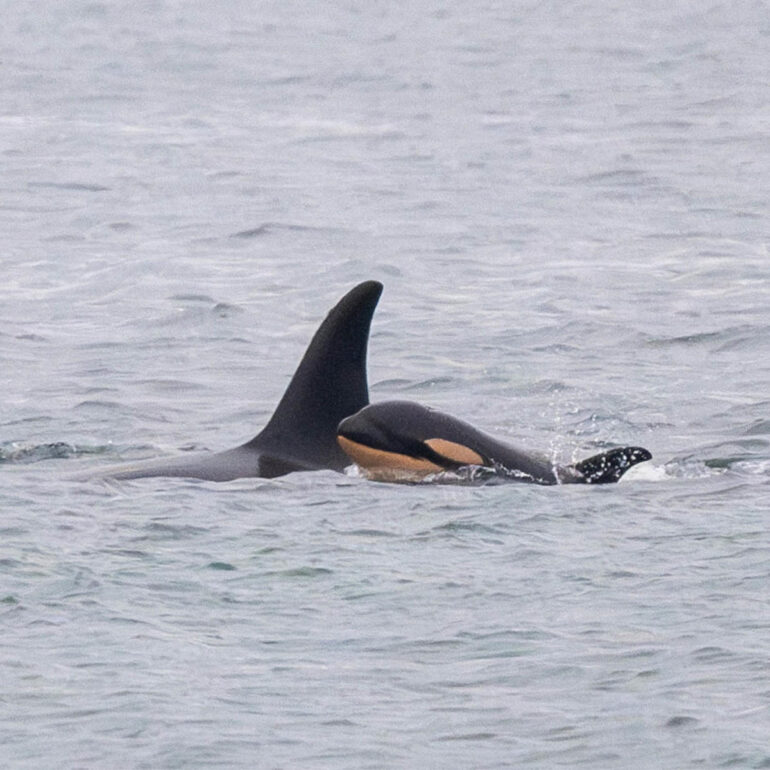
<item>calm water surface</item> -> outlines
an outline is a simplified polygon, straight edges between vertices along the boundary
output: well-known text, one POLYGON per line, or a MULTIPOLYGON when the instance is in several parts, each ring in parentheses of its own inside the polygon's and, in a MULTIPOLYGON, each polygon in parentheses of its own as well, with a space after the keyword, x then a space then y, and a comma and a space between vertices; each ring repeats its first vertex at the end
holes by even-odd
POLYGON ((0 764, 6 767, 260 768, 511 767, 667 768, 770 767, 770 509, 770 264, 768 257, 770 23, 764 3, 427 3, 408 5, 141 2, 130 6, 63 0, 6 3, 0 42, 0 226, 0 336, 3 397, 0 403, 0 764), (411 398, 448 410, 500 436, 568 461, 621 442, 648 446, 655 459, 608 488, 394 486, 327 472, 218 484, 172 479, 75 484, 66 476, 87 466, 195 449, 224 449, 252 437, 268 418, 321 317, 348 288, 369 277, 386 284, 369 343, 372 399, 411 398))

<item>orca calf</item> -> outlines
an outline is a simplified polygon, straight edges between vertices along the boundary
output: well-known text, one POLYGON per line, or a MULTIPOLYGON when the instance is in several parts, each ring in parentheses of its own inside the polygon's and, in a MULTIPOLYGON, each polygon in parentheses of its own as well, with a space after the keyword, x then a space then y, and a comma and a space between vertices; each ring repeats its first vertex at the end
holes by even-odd
POLYGON ((637 447, 616 448, 571 465, 558 466, 544 456, 517 448, 497 440, 459 419, 413 402, 391 401, 368 405, 357 413, 342 420, 339 426, 337 438, 341 447, 370 479, 389 481, 419 481, 433 474, 464 469, 484 469, 487 473, 471 474, 470 478, 523 481, 545 485, 573 483, 598 484, 617 482, 629 468, 652 457, 650 451, 637 447))
POLYGON ((214 454, 205 453, 169 458, 161 458, 94 470, 76 478, 99 478, 130 479, 158 476, 188 477, 216 481, 226 481, 243 477, 276 477, 294 471, 329 469, 341 472, 351 463, 336 441, 337 427, 342 419, 361 410, 369 402, 366 368, 368 338, 372 316, 384 287, 377 281, 365 281, 348 292, 329 313, 316 332, 289 385, 267 425, 253 439, 238 447, 214 454))

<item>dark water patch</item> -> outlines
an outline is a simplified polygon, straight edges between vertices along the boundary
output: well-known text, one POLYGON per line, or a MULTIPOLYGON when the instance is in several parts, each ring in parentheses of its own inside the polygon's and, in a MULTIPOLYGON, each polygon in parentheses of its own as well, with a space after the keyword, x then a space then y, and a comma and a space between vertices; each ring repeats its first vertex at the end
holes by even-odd
POLYGON ((360 724, 349 719, 343 718, 339 719, 335 719, 323 721, 321 723, 322 726, 333 727, 358 727, 360 724))
MULTIPOLYGON (((198 584, 190 580, 178 579, 160 583, 158 582, 148 582, 146 587, 152 591, 156 591, 160 593, 168 592, 186 594, 194 597, 198 588, 198 584)), ((198 621, 194 619, 190 621, 190 625, 193 625, 198 621)))
POLYGON ((605 573, 605 576, 614 579, 624 579, 635 578, 639 576, 638 573, 627 570, 621 569, 619 570, 613 570, 605 573))
POLYGON ((638 648, 623 652, 620 657, 626 659, 635 660, 652 658, 661 654, 662 650, 657 648, 640 647, 638 648))
MULTIPOLYGON (((2 423, 2 427, 12 427, 21 426, 30 427, 47 425, 54 422, 54 418, 47 415, 34 415, 36 416, 24 417, 19 419, 15 419, 2 423)), ((10 444, 14 442, 4 442, 10 444)))
POLYGON ((742 331, 734 331, 726 335, 727 339, 719 346, 715 350, 716 353, 723 353, 747 351, 754 351, 758 353, 766 352, 768 348, 768 328, 759 329, 755 327, 747 327, 742 331))
POLYGON ((105 548, 104 552, 117 556, 121 556, 129 558, 142 559, 146 559, 151 556, 148 552, 136 549, 116 548, 105 548))
MULTIPOLYGON (((486 644, 492 642, 512 641, 516 642, 527 641, 541 641, 549 639, 554 639, 555 635, 548 631, 541 629, 512 628, 492 631, 461 631, 457 633, 457 638, 463 640, 469 640, 486 644)), ((505 595, 499 594, 500 598, 505 599, 505 595)))
POLYGON ((373 599, 377 597, 382 596, 384 592, 370 591, 366 592, 359 592, 352 594, 346 594, 341 597, 344 601, 356 602, 357 601, 364 601, 368 603, 373 599))
POLYGON ((41 627, 46 629, 58 627, 64 625, 66 621, 62 619, 55 620, 48 618, 35 618, 29 622, 28 627, 33 628, 37 628, 41 627))
POLYGON ((666 721, 664 726, 668 728, 681 728, 694 727, 700 724, 699 720, 690 716, 680 715, 672 717, 666 721))
POLYGON ((241 231, 231 234, 230 238, 250 239, 265 235, 270 232, 270 224, 264 224, 259 226, 241 231))
MULTIPOLYGON (((648 337, 642 342, 648 347, 653 349, 682 348, 709 348, 715 353, 725 353, 744 350, 755 350, 765 345, 768 331, 766 327, 759 328, 752 325, 742 325, 714 331, 704 331, 672 336, 648 337)), ((715 280, 720 278, 716 275, 715 280)))
POLYGON ((214 561, 216 562, 211 562, 206 566, 211 569, 223 571, 234 571, 238 568, 228 562, 214 561))
POLYGON ((173 301, 184 302, 188 302, 208 304, 212 304, 216 301, 211 297, 204 294, 174 294, 169 299, 173 301))
POLYGON ((227 318, 244 313, 244 309, 237 305, 221 302, 217 302, 211 310, 211 314, 219 318, 227 318))
POLYGON ((389 531, 376 529, 360 528, 362 529, 344 530, 336 529, 337 534, 348 536, 370 538, 389 538, 398 537, 400 533, 389 531))
POLYGON ((95 399, 87 399, 76 404, 74 408, 79 409, 105 410, 108 411, 119 410, 123 408, 123 404, 114 401, 95 399))
POLYGON ((725 663, 730 660, 735 659, 735 654, 723 648, 715 646, 705 646, 692 651, 692 655, 698 662, 715 663, 721 662, 725 663))
POLYGON ((207 534, 210 530, 207 528, 190 525, 175 525, 156 522, 152 522, 144 527, 146 534, 133 538, 133 542, 154 541, 179 541, 193 538, 197 538, 207 534))
POLYGON ((274 553, 281 552, 285 549, 281 547, 271 546, 266 546, 259 549, 254 553, 257 555, 269 555, 274 553))
POLYGON ((663 467, 667 476, 672 478, 687 479, 696 479, 712 477, 718 473, 720 469, 715 469, 708 466, 702 458, 690 456, 683 456, 685 457, 676 458, 665 463, 663 467))
POLYGON ((770 439, 760 438, 747 438, 743 439, 734 439, 715 445, 704 450, 704 454, 709 454, 713 452, 716 456, 704 457, 703 461, 707 467, 717 469, 730 469, 739 463, 745 465, 753 461, 760 461, 770 456, 770 439))
POLYGON ((745 462, 747 458, 745 455, 732 455, 734 456, 712 458, 704 459, 704 464, 707 468, 717 470, 729 470, 736 464, 745 462))
POLYGON ((516 659, 520 658, 529 657, 536 653, 536 648, 531 647, 515 646, 500 643, 502 644, 495 645, 493 649, 475 649, 471 652, 467 652, 460 655, 461 660, 473 661, 487 661, 516 659))
POLYGON ((253 228, 248 228, 234 233, 230 235, 231 238, 244 239, 251 239, 278 232, 299 233, 321 233, 338 232, 337 228, 323 227, 293 223, 266 222, 253 228))
POLYGON ((578 185, 600 185, 636 186, 644 182, 649 183, 648 175, 643 169, 627 168, 625 169, 615 169, 579 177, 574 180, 578 185))
MULTIPOLYGON (((133 341, 128 341, 121 337, 110 340, 88 341, 77 344, 77 349, 84 351, 94 351, 98 352, 107 351, 111 351, 127 353, 135 353, 137 344, 133 341)), ((112 371, 110 368, 105 371, 112 371)), ((94 371, 100 371, 99 368, 94 371)))
POLYGON ((702 332, 670 337, 660 337, 648 339, 646 343, 649 347, 656 348, 661 348, 681 346, 695 346, 720 340, 724 337, 722 332, 702 332))
POLYGON ((203 392, 209 390, 206 386, 198 382, 187 381, 176 379, 153 378, 151 379, 140 379, 136 381, 138 385, 148 386, 158 392, 170 392, 174 393, 181 392, 203 392))
MULTIPOLYGON (((465 643, 457 639, 443 639, 439 638, 435 639, 417 638, 405 640, 400 638, 387 645, 387 649, 392 652, 411 654, 418 652, 424 655, 429 653, 436 654, 441 654, 443 650, 450 649, 448 650, 462 649, 465 643)), ((382 653, 382 648, 378 647, 365 648, 367 652, 382 653)))
POLYGON ((44 188, 67 191, 96 192, 105 192, 110 190, 110 188, 99 184, 94 184, 74 182, 57 183, 55 182, 28 182, 28 187, 33 188, 44 188))
POLYGON ((416 533, 415 537, 424 537, 435 533, 442 534, 467 533, 465 532, 475 533, 500 535, 504 532, 496 527, 476 521, 464 519, 457 519, 448 521, 423 532, 416 533))
MULTIPOLYGON (((676 457, 668 461, 664 466, 668 475, 676 477, 695 478, 737 470, 744 474, 763 473, 770 458, 770 439, 760 438, 741 438, 710 445, 699 450, 697 454, 689 454, 676 457)), ((758 433, 753 435, 761 436, 765 434, 758 433)))
POLYGON ((759 419, 754 421, 751 425, 744 429, 743 434, 747 436, 764 435, 770 434, 770 419, 759 419))
MULTIPOLYGON (((262 79, 258 82, 266 86, 272 86, 281 88, 287 86, 301 85, 312 82, 313 78, 308 75, 297 75, 293 74, 276 77, 270 77, 262 79)), ((266 31, 274 31, 271 25, 267 25, 266 31)))
POLYGON ((41 240, 45 243, 57 244, 82 243, 86 241, 86 237, 82 235, 62 234, 56 234, 58 235, 49 236, 41 240))
POLYGON ((585 737, 587 734, 586 730, 579 728, 575 725, 562 725, 548 730, 544 733, 545 740, 557 742, 571 741, 577 738, 585 737))

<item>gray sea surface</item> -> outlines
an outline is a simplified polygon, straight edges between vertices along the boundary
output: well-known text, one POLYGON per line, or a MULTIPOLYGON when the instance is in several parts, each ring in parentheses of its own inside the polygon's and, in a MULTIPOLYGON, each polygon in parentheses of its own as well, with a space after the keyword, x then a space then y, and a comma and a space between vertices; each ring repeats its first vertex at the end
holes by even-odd
POLYGON ((355 3, 16 0, 0 3, 0 384, 0 766, 11 768, 770 768, 770 69, 770 13, 766 2, 483 2, 355 3), (326 471, 223 483, 161 478, 119 483, 71 481, 71 473, 121 461, 240 444, 264 426, 321 318, 345 291, 366 278, 386 285, 372 326, 369 365, 372 400, 411 399, 441 408, 501 437, 568 462, 622 443, 646 446, 655 458, 608 487, 394 485, 326 471))

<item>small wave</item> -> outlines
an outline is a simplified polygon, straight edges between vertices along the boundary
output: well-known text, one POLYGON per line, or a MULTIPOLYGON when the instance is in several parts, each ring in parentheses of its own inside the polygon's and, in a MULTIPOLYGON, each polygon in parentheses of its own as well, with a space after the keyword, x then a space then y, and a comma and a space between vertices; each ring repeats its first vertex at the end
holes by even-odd
POLYGON ((768 334, 768 328, 744 324, 719 330, 709 331, 699 331, 688 334, 671 336, 647 337, 645 344, 649 347, 655 349, 663 349, 681 347, 688 347, 711 346, 715 352, 727 352, 735 350, 754 349, 768 334))
POLYGON ((576 181, 580 184, 589 185, 605 185, 636 186, 645 180, 648 176, 642 169, 632 168, 619 168, 577 177, 576 181))
POLYGON ((30 445, 14 442, 0 444, 0 464, 30 464, 53 459, 68 459, 103 454, 110 449, 104 446, 80 446, 58 441, 42 444, 30 445))
POLYGON ((210 295, 190 293, 182 294, 175 294, 170 297, 171 301, 186 302, 194 302, 208 304, 214 304, 215 300, 210 295))
POLYGON ((721 340, 723 336, 723 332, 700 332, 691 334, 668 337, 661 337, 649 339, 647 345, 653 348, 662 348, 678 346, 696 346, 704 343, 708 343, 721 340))
POLYGON ((740 460, 734 463, 731 469, 744 475, 759 476, 770 476, 770 459, 762 459, 758 460, 740 460))
POLYGON ((530 475, 516 469, 507 469, 497 464, 493 467, 467 465, 454 470, 443 471, 427 476, 419 482, 423 484, 436 484, 466 486, 493 486, 507 483, 512 481, 517 482, 532 483, 536 480, 530 475))
POLYGON ((404 389, 409 391, 431 389, 437 386, 450 384, 454 381, 452 377, 444 376, 437 376, 407 385, 404 389))
POLYGON ((766 419, 758 419, 745 429, 743 435, 750 436, 770 434, 770 420, 766 419))
POLYGON ((246 239, 256 238, 276 232, 284 231, 289 232, 309 233, 320 232, 335 232, 336 228, 326 227, 322 227, 292 223, 271 222, 267 221, 257 226, 232 233, 229 238, 246 239))
POLYGON ((492 535, 501 535, 503 532, 500 528, 484 523, 466 518, 459 518, 447 521, 434 527, 429 530, 417 533, 417 538, 433 534, 448 534, 452 535, 465 532, 492 535))
POLYGON ((105 192, 110 190, 110 188, 99 184, 92 183, 70 182, 61 183, 55 182, 37 182, 33 181, 28 183, 29 188, 44 188, 69 191, 98 192, 105 192))
POLYGON ((28 464, 51 459, 59 459, 72 457, 77 455, 78 451, 76 447, 65 442, 54 442, 45 444, 29 446, 21 445, 15 443, 0 445, 0 463, 19 464, 28 464))
POLYGON ((709 466, 702 458, 689 457, 676 458, 666 463, 663 467, 667 476, 671 478, 692 479, 705 478, 713 476, 724 471, 724 469, 719 470, 709 466))
POLYGON ((753 455, 739 454, 727 454, 718 456, 706 457, 698 457, 690 456, 673 459, 663 466, 666 476, 675 478, 688 479, 706 478, 729 473, 745 476, 764 476, 770 474, 770 459, 753 455))
POLYGON ((267 223, 262 225, 233 233, 230 237, 235 238, 246 239, 258 237, 269 233, 270 229, 269 223, 267 223))
POLYGON ((292 578, 310 578, 321 577, 333 574, 333 570, 323 567, 302 566, 283 570, 266 572, 265 576, 292 578))

